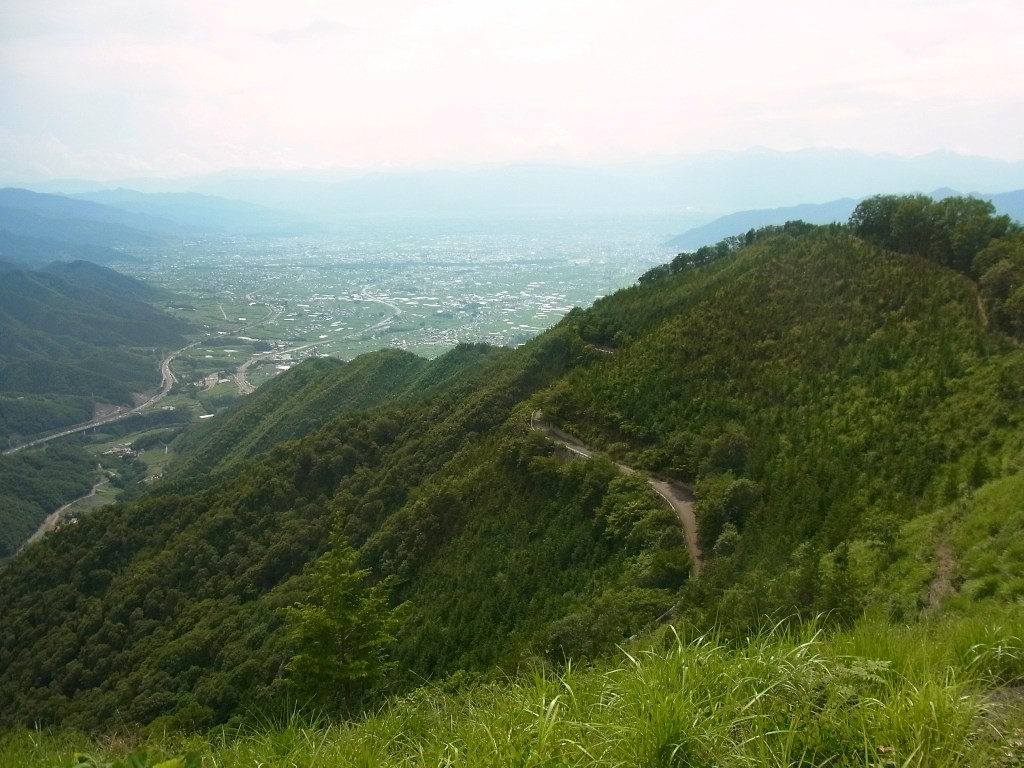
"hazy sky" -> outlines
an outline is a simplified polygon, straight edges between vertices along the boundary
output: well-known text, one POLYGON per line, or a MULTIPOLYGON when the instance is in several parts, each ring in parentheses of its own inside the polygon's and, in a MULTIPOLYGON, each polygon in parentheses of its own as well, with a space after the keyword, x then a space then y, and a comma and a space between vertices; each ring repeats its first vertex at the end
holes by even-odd
POLYGON ((777 0, 629 0, 451 0, 0 0, 0 178, 174 176, 227 168, 440 168, 531 162, 603 164, 757 146, 783 150, 827 146, 912 155, 943 149, 1013 160, 1024 160, 1024 0, 777 0))

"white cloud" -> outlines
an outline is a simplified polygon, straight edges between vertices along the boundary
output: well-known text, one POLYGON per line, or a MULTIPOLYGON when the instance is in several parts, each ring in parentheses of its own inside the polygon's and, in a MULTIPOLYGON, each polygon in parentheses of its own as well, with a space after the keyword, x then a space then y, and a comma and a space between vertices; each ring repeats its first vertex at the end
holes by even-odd
POLYGON ((649 155, 764 145, 785 148, 830 145, 912 153, 948 148, 1015 159, 1024 158, 1024 107, 1019 84, 1024 81, 1024 17, 1016 0, 866 0, 859 4, 802 0, 770 4, 748 2, 524 0, 517 2, 383 0, 379 2, 192 0, 39 0, 33 3, 6 3, 0 11, 0 90, 6 97, 0 124, 7 152, 16 146, 28 156, 4 159, 5 165, 113 177, 139 169, 168 174, 234 165, 367 167, 387 162, 407 167, 545 160, 607 162, 649 155))

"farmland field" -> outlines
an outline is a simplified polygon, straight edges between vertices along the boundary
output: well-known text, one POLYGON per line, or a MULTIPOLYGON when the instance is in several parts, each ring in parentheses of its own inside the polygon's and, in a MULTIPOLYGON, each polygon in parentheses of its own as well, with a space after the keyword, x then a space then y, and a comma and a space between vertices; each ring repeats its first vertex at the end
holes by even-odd
POLYGON ((517 345, 554 324, 574 306, 589 306, 597 298, 631 283, 648 268, 672 258, 673 252, 662 245, 663 235, 588 229, 561 222, 526 232, 489 231, 483 227, 446 230, 437 226, 414 228, 365 227, 346 235, 263 238, 202 238, 146 253, 142 262, 120 267, 133 275, 168 288, 183 299, 172 311, 204 327, 209 337, 225 336, 239 343, 200 346, 181 357, 176 366, 188 365, 192 375, 205 377, 220 371, 222 380, 257 351, 248 345, 272 343, 275 354, 262 357, 251 367, 253 384, 305 357, 316 355, 350 359, 361 353, 385 347, 400 348, 431 358, 462 342, 486 342, 498 345, 517 345))

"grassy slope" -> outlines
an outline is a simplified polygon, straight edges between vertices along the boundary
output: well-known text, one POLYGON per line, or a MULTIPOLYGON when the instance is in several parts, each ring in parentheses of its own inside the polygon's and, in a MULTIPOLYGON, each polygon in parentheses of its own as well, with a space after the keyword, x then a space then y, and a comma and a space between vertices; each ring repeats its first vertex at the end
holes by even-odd
POLYGON ((1017 735, 1024 720, 1024 707, 1014 689, 992 689, 1024 673, 1021 616, 1013 610, 910 629, 866 618, 849 631, 827 634, 806 626, 795 633, 776 628, 736 642, 717 634, 681 638, 666 631, 593 667, 533 668, 513 680, 458 688, 424 687, 355 722, 334 725, 300 715, 195 737, 169 736, 158 731, 97 742, 80 734, 16 731, 0 740, 0 760, 11 766, 50 766, 65 763, 74 750, 113 760, 131 752, 146 762, 184 753, 225 768, 259 765, 374 766, 433 765, 465 766, 556 765, 944 766, 1020 765, 1024 751, 1017 735))

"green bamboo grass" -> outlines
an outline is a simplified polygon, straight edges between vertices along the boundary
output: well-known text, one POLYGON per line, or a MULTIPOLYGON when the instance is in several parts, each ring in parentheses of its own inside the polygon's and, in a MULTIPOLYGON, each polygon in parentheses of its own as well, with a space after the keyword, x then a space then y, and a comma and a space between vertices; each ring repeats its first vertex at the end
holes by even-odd
POLYGON ((936 766, 1024 765, 1024 746, 1019 739, 1024 710, 1013 684, 1024 678, 1024 621, 1016 605, 910 626, 895 626, 867 617, 849 630, 829 632, 814 625, 776 625, 748 638, 730 638, 720 633, 688 637, 669 627, 593 667, 534 668, 507 680, 471 686, 455 691, 428 685, 355 722, 337 723, 296 711, 279 721, 264 720, 201 735, 150 734, 137 740, 91 739, 80 734, 20 731, 0 737, 0 764, 20 768, 72 766, 74 753, 88 754, 98 764, 127 760, 132 754, 145 756, 145 767, 195 751, 206 768, 386 766, 936 766))

